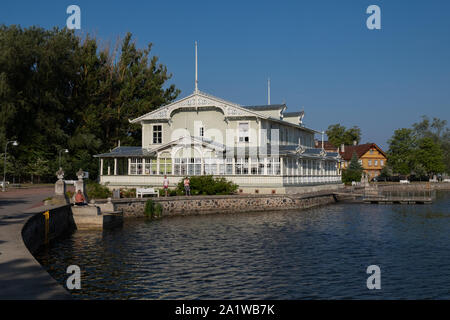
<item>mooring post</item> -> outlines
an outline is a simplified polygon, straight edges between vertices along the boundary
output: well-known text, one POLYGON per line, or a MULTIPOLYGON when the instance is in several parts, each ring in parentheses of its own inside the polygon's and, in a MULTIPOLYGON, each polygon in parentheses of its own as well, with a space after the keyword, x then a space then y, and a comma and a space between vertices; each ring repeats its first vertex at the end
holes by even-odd
POLYGON ((49 215, 50 217, 49 211, 47 211, 43 213, 45 221, 45 232, 44 243, 47 244, 49 243, 49 215))

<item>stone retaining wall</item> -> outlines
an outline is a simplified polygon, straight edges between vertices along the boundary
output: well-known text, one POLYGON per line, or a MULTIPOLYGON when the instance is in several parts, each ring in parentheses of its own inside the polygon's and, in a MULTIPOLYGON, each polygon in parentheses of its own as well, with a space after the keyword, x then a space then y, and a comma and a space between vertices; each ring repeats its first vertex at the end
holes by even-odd
MULTIPOLYGON (((245 195, 213 196, 171 197, 151 198, 156 202, 161 204, 163 208, 163 216, 184 215, 215 213, 229 213, 259 211, 284 210, 303 209, 335 202, 335 198, 332 193, 319 193, 321 194, 301 195, 294 196, 284 195, 245 195)), ((142 199, 118 199, 113 201, 116 210, 123 210, 124 217, 135 217, 144 215, 145 204, 148 198, 142 199)))

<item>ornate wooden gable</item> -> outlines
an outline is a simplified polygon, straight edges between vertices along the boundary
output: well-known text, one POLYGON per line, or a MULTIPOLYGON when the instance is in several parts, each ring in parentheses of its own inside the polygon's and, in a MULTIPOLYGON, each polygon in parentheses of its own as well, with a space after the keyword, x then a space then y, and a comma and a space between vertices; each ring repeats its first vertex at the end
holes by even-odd
POLYGON ((241 117, 248 117, 267 118, 267 117, 257 112, 245 109, 237 104, 223 100, 199 91, 193 93, 193 94, 168 105, 162 107, 130 121, 132 123, 136 123, 147 120, 166 120, 170 122, 171 115, 175 110, 184 109, 197 109, 211 107, 215 107, 221 109, 226 118, 241 117))

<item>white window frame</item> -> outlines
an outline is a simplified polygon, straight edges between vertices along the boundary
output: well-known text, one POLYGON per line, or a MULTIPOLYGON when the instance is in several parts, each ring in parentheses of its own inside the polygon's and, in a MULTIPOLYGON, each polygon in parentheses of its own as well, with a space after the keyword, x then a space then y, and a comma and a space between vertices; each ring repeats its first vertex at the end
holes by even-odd
POLYGON ((238 139, 239 143, 249 143, 250 141, 250 122, 248 121, 239 121, 238 124, 238 129, 237 127, 238 133, 238 139), (241 130, 240 128, 241 124, 246 124, 247 126, 247 135, 241 135, 241 130), (245 141, 245 138, 247 138, 247 141, 245 141))
POLYGON ((163 138, 163 124, 153 124, 152 127, 152 143, 155 144, 162 144, 163 138), (160 142, 157 141, 159 141, 158 136, 155 143, 155 132, 156 134, 155 128, 156 126, 160 126, 161 127, 160 136, 160 142))

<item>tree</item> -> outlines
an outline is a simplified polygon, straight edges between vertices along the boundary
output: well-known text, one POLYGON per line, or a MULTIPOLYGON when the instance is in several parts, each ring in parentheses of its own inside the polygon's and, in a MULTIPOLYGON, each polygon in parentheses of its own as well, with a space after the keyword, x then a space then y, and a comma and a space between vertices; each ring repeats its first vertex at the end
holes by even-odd
POLYGON ((394 131, 394 135, 392 137, 388 142, 389 143, 388 156, 388 161, 394 173, 398 173, 404 175, 409 175, 413 169, 414 165, 414 152, 416 141, 413 135, 412 129, 402 128, 394 131))
POLYGON ((380 172, 379 178, 382 179, 386 180, 388 178, 392 176, 392 170, 389 165, 385 165, 380 172))
POLYGON ((440 146, 442 152, 443 160, 445 167, 444 171, 450 174, 450 128, 446 127, 447 123, 447 120, 441 120, 435 116, 431 122, 428 117, 424 115, 421 122, 412 124, 413 128, 415 134, 418 139, 428 137, 432 139, 437 142, 440 146))
POLYGON ((328 139, 333 145, 338 147, 342 144, 349 145, 353 144, 353 141, 355 141, 359 144, 361 137, 361 131, 359 127, 355 126, 347 130, 346 127, 339 124, 333 124, 335 125, 330 125, 326 131, 326 136, 327 134, 328 139))
POLYGON ((443 155, 442 150, 439 144, 429 137, 425 137, 418 141, 418 147, 415 153, 415 161, 416 165, 422 167, 424 173, 430 177, 434 174, 442 173, 446 169, 443 160, 443 155))
POLYGON ((90 171, 90 177, 95 178, 99 166, 91 155, 108 151, 117 145, 117 141, 121 140, 122 144, 139 145, 141 140, 140 126, 127 121, 173 101, 180 92, 173 84, 166 83, 171 77, 167 67, 158 62, 158 58, 150 55, 152 44, 143 49, 137 48, 130 33, 112 48, 105 46, 99 49, 102 44, 88 35, 84 38, 76 36, 73 30, 55 28, 48 30, 36 27, 22 28, 18 26, 0 26, 0 145, 14 137, 20 142, 18 147, 11 150, 11 154, 19 164, 35 163, 37 153, 42 161, 47 161, 48 171, 39 174, 43 179, 54 180, 54 173, 58 166, 58 151, 69 147, 70 156, 65 163, 66 177, 74 176, 79 167, 90 171))
POLYGON ((361 165, 355 152, 354 152, 351 159, 349 166, 347 169, 343 171, 342 175, 342 179, 344 183, 349 183, 353 181, 357 182, 361 181, 361 180, 363 169, 361 165))

